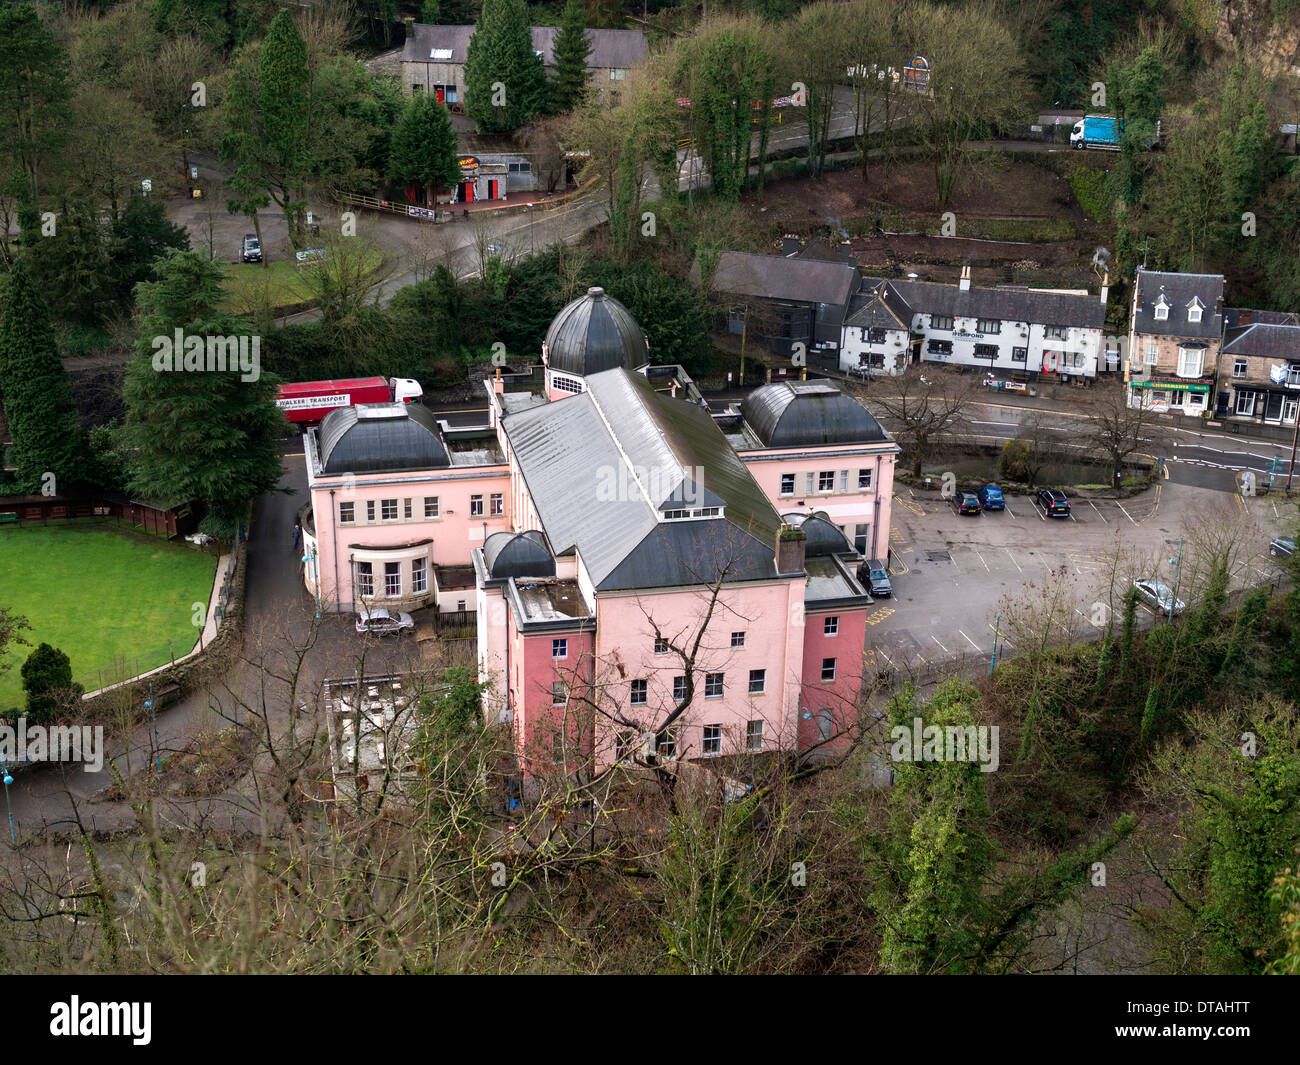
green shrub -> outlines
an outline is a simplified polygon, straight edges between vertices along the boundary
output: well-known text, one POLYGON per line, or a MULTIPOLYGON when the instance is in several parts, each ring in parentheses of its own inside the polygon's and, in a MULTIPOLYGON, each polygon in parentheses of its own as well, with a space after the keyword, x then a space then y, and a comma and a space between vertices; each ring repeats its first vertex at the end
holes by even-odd
POLYGON ((79 686, 73 686, 70 660, 65 653, 47 643, 41 642, 29 655, 21 668, 22 686, 26 695, 26 711, 33 721, 42 721, 52 719, 70 694, 79 694, 79 686))
POLYGON ((1114 198, 1107 172, 1081 167, 1072 176, 1070 182, 1073 195, 1086 216, 1093 221, 1107 222, 1111 219, 1114 203, 1114 198))

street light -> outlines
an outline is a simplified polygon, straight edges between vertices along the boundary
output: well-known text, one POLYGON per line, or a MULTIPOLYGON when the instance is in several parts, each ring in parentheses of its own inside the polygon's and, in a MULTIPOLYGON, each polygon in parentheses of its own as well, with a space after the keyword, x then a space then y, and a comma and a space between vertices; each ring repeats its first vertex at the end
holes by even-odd
POLYGON ((0 772, 3 772, 3 782, 5 787, 6 803, 8 810, 8 816, 11 835, 11 842, 16 844, 16 834, 9 793, 9 785, 13 782, 13 778, 7 768, 7 764, 0 758, 0 772))
POLYGON ((162 770, 161 761, 161 752, 159 732, 157 725, 156 711, 153 694, 152 682, 149 683, 149 693, 144 703, 144 708, 151 712, 154 736, 156 756, 156 772, 161 775, 162 770))
POLYGON ((996 615, 994 641, 990 664, 990 675, 994 673, 997 659, 999 635, 1000 635, 1000 612, 996 615))

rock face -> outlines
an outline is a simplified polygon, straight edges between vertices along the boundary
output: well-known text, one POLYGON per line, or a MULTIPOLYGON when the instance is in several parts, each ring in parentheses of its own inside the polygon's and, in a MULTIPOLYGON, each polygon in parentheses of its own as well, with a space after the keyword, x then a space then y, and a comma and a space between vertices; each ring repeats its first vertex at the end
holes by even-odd
POLYGON ((1270 0, 1222 0, 1214 31, 1215 41, 1229 53, 1240 47, 1252 62, 1259 65, 1267 76, 1274 77, 1285 74, 1300 78, 1300 9, 1292 10, 1283 20, 1275 18, 1270 0))

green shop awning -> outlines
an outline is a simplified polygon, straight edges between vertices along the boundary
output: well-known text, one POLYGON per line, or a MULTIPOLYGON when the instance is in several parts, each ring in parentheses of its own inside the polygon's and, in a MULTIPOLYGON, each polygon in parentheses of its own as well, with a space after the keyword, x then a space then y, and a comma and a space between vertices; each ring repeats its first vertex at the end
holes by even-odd
POLYGON ((1146 388, 1158 390, 1165 390, 1191 392, 1203 392, 1208 393, 1212 386, 1209 382, 1165 381, 1149 381, 1145 380, 1139 381, 1130 381, 1131 386, 1135 388, 1146 388))

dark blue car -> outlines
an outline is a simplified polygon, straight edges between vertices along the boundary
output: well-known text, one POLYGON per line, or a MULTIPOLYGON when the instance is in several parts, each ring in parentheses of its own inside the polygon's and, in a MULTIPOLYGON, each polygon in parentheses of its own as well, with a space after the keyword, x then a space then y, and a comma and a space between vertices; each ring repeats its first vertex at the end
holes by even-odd
POLYGON ((977 495, 983 509, 988 510, 1003 510, 1005 506, 1003 494, 997 485, 987 485, 978 489, 977 495))

